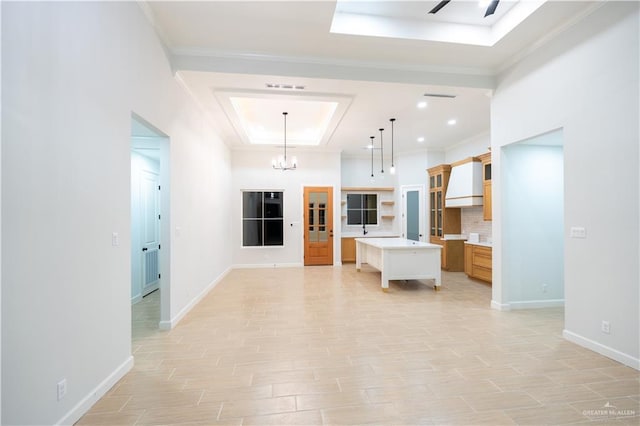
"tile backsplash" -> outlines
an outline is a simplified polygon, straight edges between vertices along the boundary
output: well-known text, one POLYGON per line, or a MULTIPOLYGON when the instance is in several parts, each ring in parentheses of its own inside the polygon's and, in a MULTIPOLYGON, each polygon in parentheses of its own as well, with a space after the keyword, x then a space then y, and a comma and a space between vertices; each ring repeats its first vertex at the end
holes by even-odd
POLYGON ((492 222, 483 220, 483 206, 474 206, 476 207, 462 208, 461 211, 461 222, 462 234, 469 235, 469 233, 478 233, 481 242, 492 241, 492 222))

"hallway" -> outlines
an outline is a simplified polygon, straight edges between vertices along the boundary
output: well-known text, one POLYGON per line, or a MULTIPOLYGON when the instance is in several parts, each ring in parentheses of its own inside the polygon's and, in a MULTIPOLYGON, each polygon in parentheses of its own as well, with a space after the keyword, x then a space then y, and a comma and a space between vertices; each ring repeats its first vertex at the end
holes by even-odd
POLYGON ((203 424, 248 425, 283 424, 555 424, 597 421, 637 424, 640 413, 640 373, 562 339, 563 310, 549 309, 501 312, 490 309, 491 288, 460 273, 443 273, 442 291, 434 292, 431 282, 392 282, 388 294, 380 291, 380 274, 369 269, 357 273, 354 266, 232 270, 171 332, 157 331, 158 291, 133 307, 135 367, 77 423, 82 424, 203 424), (615 414, 602 413, 604 405, 617 407, 615 414))

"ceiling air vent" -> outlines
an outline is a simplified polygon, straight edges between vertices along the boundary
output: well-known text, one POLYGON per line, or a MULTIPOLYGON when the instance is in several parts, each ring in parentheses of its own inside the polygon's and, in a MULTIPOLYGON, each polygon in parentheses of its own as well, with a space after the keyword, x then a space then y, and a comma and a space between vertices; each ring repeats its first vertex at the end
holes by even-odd
POLYGON ((304 90, 306 86, 300 85, 284 84, 266 83, 266 87, 272 89, 278 89, 297 90, 304 90))
POLYGON ((451 99, 456 98, 456 95, 447 94, 429 93, 425 93, 424 96, 426 97, 443 98, 447 98, 451 99))

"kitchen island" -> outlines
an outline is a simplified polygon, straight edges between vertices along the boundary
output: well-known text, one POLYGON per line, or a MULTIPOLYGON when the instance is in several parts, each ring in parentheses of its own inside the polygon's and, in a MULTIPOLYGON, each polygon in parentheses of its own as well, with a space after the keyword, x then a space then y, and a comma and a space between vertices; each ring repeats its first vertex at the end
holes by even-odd
POLYGON ((360 272, 362 263, 368 264, 381 272, 381 286, 383 291, 387 291, 389 286, 389 280, 430 279, 435 279, 435 290, 439 290, 441 283, 441 251, 442 247, 438 245, 399 238, 356 238, 356 270, 360 272))

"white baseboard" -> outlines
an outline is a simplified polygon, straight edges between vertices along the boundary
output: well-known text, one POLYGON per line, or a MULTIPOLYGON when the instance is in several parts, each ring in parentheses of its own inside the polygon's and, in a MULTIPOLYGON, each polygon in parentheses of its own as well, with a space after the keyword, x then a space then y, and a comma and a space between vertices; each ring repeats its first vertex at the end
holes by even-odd
POLYGON ((492 300, 491 303, 491 308, 497 310, 502 311, 506 311, 510 310, 510 304, 502 304, 494 300, 492 300))
POLYGON ((57 425, 72 425, 78 421, 83 415, 87 413, 92 406, 103 396, 126 374, 131 370, 134 364, 134 360, 133 356, 129 356, 121 365, 106 378, 67 413, 60 420, 55 423, 57 425))
POLYGON ((563 332, 563 337, 568 340, 581 346, 626 365, 637 370, 640 370, 640 359, 634 357, 629 355, 577 334, 565 329, 563 332))
POLYGON ((231 269, 246 269, 267 268, 285 268, 304 267, 304 263, 267 263, 263 264, 234 264, 231 269))
POLYGON ((524 309, 536 309, 558 307, 564 307, 564 299, 554 299, 550 300, 519 301, 505 303, 499 303, 493 299, 491 302, 491 308, 496 310, 505 311, 524 309))
POLYGON ((525 309, 538 309, 542 308, 563 307, 565 302, 564 299, 553 299, 549 300, 545 300, 523 301, 509 302, 510 310, 525 309))
POLYGON ((139 294, 131 298, 131 304, 133 305, 139 303, 143 298, 141 294, 139 294))
POLYGON ((171 330, 174 326, 173 320, 169 320, 171 321, 160 321, 159 324, 159 329, 162 330, 166 331, 171 330))
POLYGON ((230 272, 231 268, 228 268, 221 274, 202 290, 200 294, 193 298, 181 311, 168 321, 159 321, 159 328, 162 330, 170 330, 174 328, 184 316, 208 294, 226 275, 230 272))

